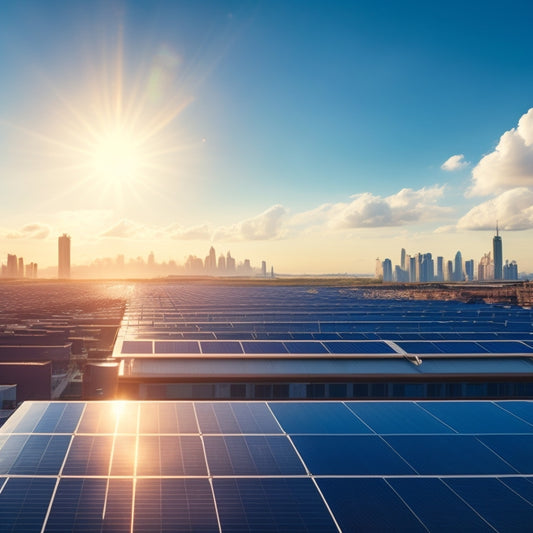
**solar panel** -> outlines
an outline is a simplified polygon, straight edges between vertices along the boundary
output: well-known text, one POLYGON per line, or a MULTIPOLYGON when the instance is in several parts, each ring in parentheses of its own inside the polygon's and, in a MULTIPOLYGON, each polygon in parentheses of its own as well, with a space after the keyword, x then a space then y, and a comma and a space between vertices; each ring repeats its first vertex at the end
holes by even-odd
POLYGON ((219 478, 213 480, 213 484, 222 531, 240 532, 271 531, 302 532, 315 532, 319 533, 338 532, 332 518, 311 479, 277 479, 273 478, 239 479, 227 479, 219 478))
POLYGON ((202 531, 374 531, 378 530, 429 531, 472 530, 527 531, 533 520, 533 423, 533 401, 355 402, 139 402, 57 402, 26 403, 0 431, 0 531, 202 531), (77 418, 80 424, 71 432, 60 433, 58 427, 73 427, 77 418), (32 428, 21 434, 13 430, 32 428))
POLYGON ((172 353, 179 354, 200 353, 198 342, 194 341, 182 341, 155 341, 155 353, 172 353))
POLYGON ((242 348, 239 342, 223 341, 206 341, 200 343, 202 352, 205 353, 243 353, 242 348))
POLYGON ((432 478, 388 478, 386 482, 409 508, 429 531, 446 533, 455 530, 459 527, 463 531, 485 531, 490 529, 486 521, 467 504, 440 479, 432 478))
POLYGON ((290 442, 285 436, 205 436, 204 441, 207 459, 211 474, 220 476, 229 475, 305 475, 306 471, 290 442))
POLYGON ((259 341, 255 342, 243 341, 242 344, 245 353, 252 354, 259 354, 264 353, 268 354, 283 353, 288 353, 283 343, 274 341, 270 342, 263 342, 259 341))
POLYGON ((495 528, 500 531, 524 531, 524 527, 528 528, 533 522, 533 506, 527 502, 498 479, 461 478, 443 480, 451 489, 495 528))
POLYGON ((344 405, 340 403, 318 402, 313 402, 306 404, 286 402, 271 403, 271 409, 280 423, 284 431, 291 434, 369 434, 373 431, 360 420, 344 405))
POLYGON ((339 341, 337 342, 324 342, 324 344, 329 351, 334 354, 341 353, 345 354, 354 353, 360 354, 361 353, 366 354, 385 353, 396 353, 389 345, 383 342, 369 342, 363 341, 359 342, 355 341, 352 342, 348 341, 339 341))
POLYGON ((377 433, 382 434, 390 434, 453 433, 452 429, 416 404, 411 402, 347 402, 347 406, 368 426, 377 433))
POLYGON ((436 476, 447 475, 478 475, 482 474, 493 475, 515 474, 518 472, 505 462, 473 436, 463 435, 429 435, 401 436, 384 436, 385 441, 419 474, 436 476))
POLYGON ((294 435, 292 439, 300 453, 303 460, 311 472, 318 475, 388 475, 415 474, 415 470, 378 436, 370 435, 348 435, 344 436, 334 435, 294 435))
POLYGON ((330 505, 342 531, 396 531, 423 532, 427 531, 419 520, 384 480, 380 479, 336 478, 338 479, 319 479, 318 484, 330 505))
POLYGON ((495 432, 518 433, 533 433, 533 425, 527 423, 492 402, 470 401, 472 402, 433 402, 425 401, 418 404, 432 414, 457 431, 463 433, 480 433, 495 432))
POLYGON ((291 341, 283 343, 289 353, 303 354, 308 353, 328 353, 322 343, 318 342, 289 342, 291 341))

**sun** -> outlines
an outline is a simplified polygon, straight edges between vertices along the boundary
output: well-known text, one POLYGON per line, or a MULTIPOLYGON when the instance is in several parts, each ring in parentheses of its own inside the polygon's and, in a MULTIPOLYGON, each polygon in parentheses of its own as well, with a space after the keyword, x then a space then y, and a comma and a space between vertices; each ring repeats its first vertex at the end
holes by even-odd
POLYGON ((141 144, 134 134, 120 127, 116 127, 101 136, 91 147, 89 151, 89 167, 91 174, 97 181, 101 181, 103 185, 125 185, 130 184, 141 179, 143 164, 143 157, 141 144))

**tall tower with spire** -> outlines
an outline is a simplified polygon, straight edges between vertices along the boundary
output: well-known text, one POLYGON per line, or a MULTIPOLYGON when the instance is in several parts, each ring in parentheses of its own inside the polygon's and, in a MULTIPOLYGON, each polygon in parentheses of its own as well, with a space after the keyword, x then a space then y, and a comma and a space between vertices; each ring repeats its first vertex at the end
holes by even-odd
POLYGON ((494 279, 499 280, 503 279, 503 260, 502 243, 502 239, 499 235, 499 230, 498 223, 497 221, 496 228, 496 234, 493 238, 493 250, 494 272, 494 279))

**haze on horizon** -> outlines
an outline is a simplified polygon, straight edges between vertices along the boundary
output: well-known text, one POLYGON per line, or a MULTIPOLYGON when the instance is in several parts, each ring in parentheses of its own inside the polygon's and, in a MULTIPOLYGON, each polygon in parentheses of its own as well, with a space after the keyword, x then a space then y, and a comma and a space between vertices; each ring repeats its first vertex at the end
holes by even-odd
POLYGON ((72 236, 72 264, 86 264, 99 257, 146 257, 152 250, 158 260, 184 263, 189 253, 203 258, 210 246, 258 264, 265 259, 283 273, 373 272, 376 257, 397 259, 401 248, 452 258, 457 250, 476 261, 489 249, 497 220, 502 233, 504 258, 517 260, 521 271, 533 272, 533 49, 530 44, 530 23, 533 7, 529 2, 383 2, 378 5, 359 2, 223 1, 28 1, 5 3, 0 21, 0 58, 4 88, 0 94, 0 261, 10 252, 46 268, 57 264, 57 236, 66 232, 72 236))

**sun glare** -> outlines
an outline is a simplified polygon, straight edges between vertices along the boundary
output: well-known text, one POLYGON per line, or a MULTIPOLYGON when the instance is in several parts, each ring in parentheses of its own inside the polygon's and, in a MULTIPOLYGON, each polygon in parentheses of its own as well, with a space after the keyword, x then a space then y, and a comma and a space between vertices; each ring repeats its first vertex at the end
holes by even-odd
POLYGON ((97 180, 102 180, 103 184, 111 185, 130 184, 134 181, 140 179, 143 165, 142 154, 139 150, 139 143, 130 133, 118 128, 105 135, 95 144, 90 157, 90 166, 93 175, 97 180))

